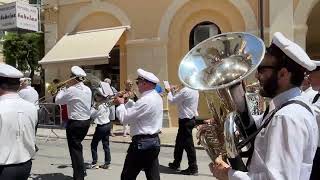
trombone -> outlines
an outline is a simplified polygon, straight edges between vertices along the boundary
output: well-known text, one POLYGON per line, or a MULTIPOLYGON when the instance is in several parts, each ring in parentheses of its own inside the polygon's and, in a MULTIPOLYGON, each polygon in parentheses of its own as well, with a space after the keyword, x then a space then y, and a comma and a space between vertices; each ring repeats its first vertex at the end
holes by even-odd
MULTIPOLYGON (((38 99, 38 103, 42 103, 47 101, 49 99, 54 97, 61 89, 66 88, 70 86, 71 86, 70 83, 71 82, 77 78, 80 78, 78 77, 74 77, 70 78, 64 81, 57 84, 47 83, 46 84, 46 88, 48 89, 47 91, 51 96, 46 95, 38 99)), ((84 79, 79 79, 82 81, 86 80, 83 78, 84 79)))

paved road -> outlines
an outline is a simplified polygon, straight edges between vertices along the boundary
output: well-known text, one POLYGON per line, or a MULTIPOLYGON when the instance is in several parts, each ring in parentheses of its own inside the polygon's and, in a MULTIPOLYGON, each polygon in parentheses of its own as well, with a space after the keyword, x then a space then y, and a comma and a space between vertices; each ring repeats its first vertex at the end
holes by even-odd
MULTIPOLYGON (((70 180, 72 176, 72 168, 66 141, 65 139, 51 139, 46 143, 43 138, 38 138, 38 145, 40 149, 33 161, 32 174, 29 180, 70 180)), ((199 176, 186 176, 177 174, 166 167, 169 162, 172 161, 173 152, 173 148, 169 147, 162 147, 159 158, 160 163, 161 179, 171 180, 214 180, 208 168, 209 158, 204 150, 197 150, 197 155, 199 167, 199 176)), ((85 180, 103 180, 107 179, 112 180, 119 180, 122 169, 124 160, 128 146, 126 143, 111 143, 112 168, 111 170, 99 169, 93 169, 87 170, 88 175, 85 180)), ((84 156, 85 162, 90 163, 91 159, 90 144, 91 140, 86 140, 83 142, 84 152, 84 156)), ((99 163, 103 163, 103 159, 104 157, 101 142, 98 147, 99 151, 99 163)), ((183 156, 182 169, 187 168, 187 157, 183 156)), ((136 179, 141 180, 146 179, 144 174, 142 171, 136 179)))

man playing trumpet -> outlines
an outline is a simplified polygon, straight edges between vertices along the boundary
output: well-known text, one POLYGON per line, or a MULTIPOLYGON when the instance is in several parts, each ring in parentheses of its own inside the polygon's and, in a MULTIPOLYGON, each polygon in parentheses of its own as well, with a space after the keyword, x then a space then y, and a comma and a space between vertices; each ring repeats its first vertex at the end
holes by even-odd
POLYGON ((109 107, 104 103, 103 103, 105 98, 110 94, 104 93, 107 92, 112 93, 110 86, 108 86, 110 87, 104 90, 102 88, 98 88, 95 92, 94 96, 95 104, 94 102, 94 107, 91 108, 91 117, 97 125, 95 130, 91 144, 91 148, 92 158, 93 160, 89 168, 100 168, 97 164, 98 159, 97 146, 101 139, 103 147, 103 148, 105 156, 105 163, 101 167, 105 169, 109 169, 111 160, 110 150, 109 143, 109 138, 111 130, 111 125, 109 117, 110 111, 109 107))
POLYGON ((198 106, 199 94, 197 90, 194 90, 187 87, 182 87, 179 91, 177 86, 172 86, 171 90, 170 88, 165 90, 169 93, 167 97, 169 102, 177 105, 179 113, 179 127, 176 139, 174 151, 174 161, 171 163, 169 163, 169 168, 175 170, 180 170, 180 164, 182 159, 183 151, 185 150, 187 154, 189 167, 186 169, 181 171, 181 174, 188 175, 198 175, 198 168, 196 158, 196 151, 194 145, 192 131, 196 124, 195 117, 199 115, 197 110, 198 106))

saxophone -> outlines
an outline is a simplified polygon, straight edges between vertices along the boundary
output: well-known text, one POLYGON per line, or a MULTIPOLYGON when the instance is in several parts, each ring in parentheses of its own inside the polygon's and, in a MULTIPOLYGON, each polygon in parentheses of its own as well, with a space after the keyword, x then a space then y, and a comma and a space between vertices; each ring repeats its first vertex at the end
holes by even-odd
POLYGON ((250 77, 254 72, 263 59, 265 52, 264 42, 255 36, 248 33, 240 32, 234 32, 232 33, 227 33, 214 36, 200 43, 187 53, 180 63, 178 73, 180 81, 186 86, 200 91, 204 93, 206 98, 209 109, 215 122, 207 125, 202 125, 197 135, 200 143, 204 148, 211 159, 213 161, 220 156, 229 162, 233 169, 246 171, 246 167, 242 161, 241 153, 243 148, 237 145, 244 140, 256 129, 251 114, 252 109, 256 109, 251 101, 256 92, 250 92, 246 89, 251 89, 257 85, 253 85, 245 86, 246 80, 250 81, 250 77), (251 93, 251 97, 248 97, 249 93, 251 93))

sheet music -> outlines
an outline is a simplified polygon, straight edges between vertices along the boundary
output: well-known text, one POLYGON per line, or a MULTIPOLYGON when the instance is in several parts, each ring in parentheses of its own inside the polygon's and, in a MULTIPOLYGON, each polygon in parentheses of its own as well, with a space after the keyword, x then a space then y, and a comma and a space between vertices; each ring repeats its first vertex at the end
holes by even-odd
POLYGON ((168 81, 163 81, 165 89, 170 89, 170 85, 168 81))

